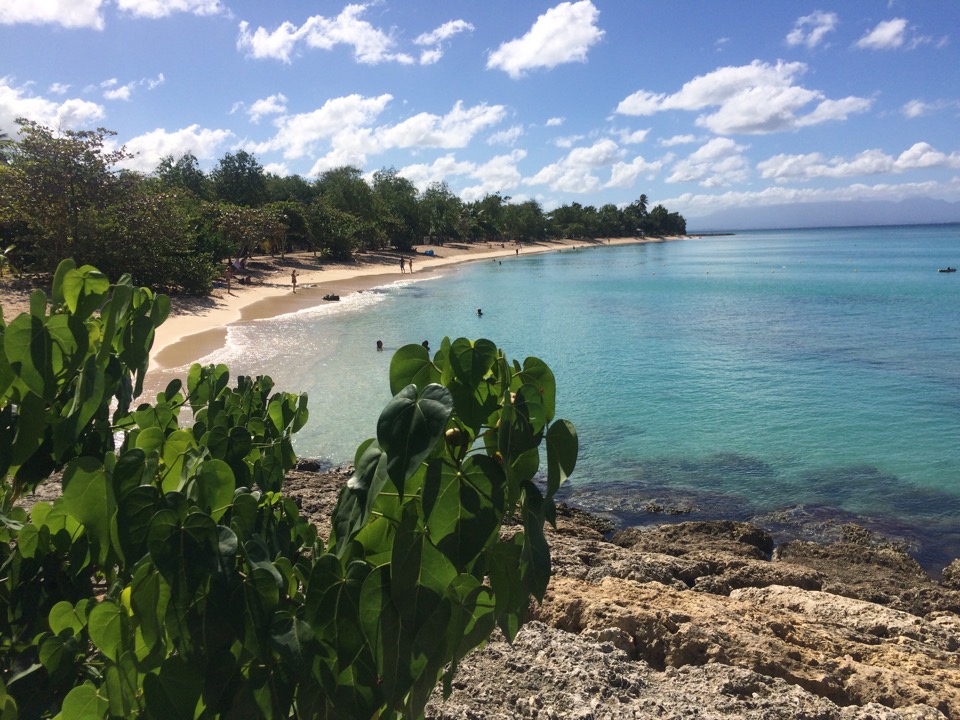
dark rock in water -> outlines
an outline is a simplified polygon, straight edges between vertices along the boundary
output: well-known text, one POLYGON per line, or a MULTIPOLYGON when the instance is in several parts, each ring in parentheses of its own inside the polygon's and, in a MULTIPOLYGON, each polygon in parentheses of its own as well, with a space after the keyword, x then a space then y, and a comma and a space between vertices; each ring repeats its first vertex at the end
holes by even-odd
POLYGON ((678 556, 694 551, 701 552, 724 552, 736 556, 768 560, 773 549, 773 540, 769 533, 749 523, 725 521, 682 522, 675 525, 664 525, 652 530, 629 528, 615 534, 611 539, 614 544, 635 549, 678 556))
POLYGON ((584 527, 590 528, 601 534, 606 535, 612 533, 616 528, 615 523, 610 520, 564 503, 557 503, 557 516, 568 519, 584 527))
POLYGON ((318 473, 328 471, 332 469, 332 463, 316 458, 299 458, 296 465, 296 471, 301 472, 314 472, 318 473))

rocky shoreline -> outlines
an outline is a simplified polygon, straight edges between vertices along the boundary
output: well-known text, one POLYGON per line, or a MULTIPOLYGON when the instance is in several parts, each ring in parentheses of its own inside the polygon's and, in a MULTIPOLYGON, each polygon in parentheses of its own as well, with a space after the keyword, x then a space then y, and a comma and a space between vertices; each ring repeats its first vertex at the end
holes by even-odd
MULTIPOLYGON (((434 720, 505 719, 723 718, 883 720, 960 717, 960 562, 949 565, 939 583, 899 547, 850 527, 841 541, 828 544, 794 541, 775 546, 769 532, 745 522, 701 521, 615 531, 600 517, 563 507, 555 530, 548 532, 555 572, 543 605, 531 608, 530 620, 512 645, 497 637, 463 661, 449 699, 435 695, 425 716, 434 720)), ((288 478, 286 490, 325 534, 336 495, 349 475, 344 471, 321 471, 306 461, 288 478)))

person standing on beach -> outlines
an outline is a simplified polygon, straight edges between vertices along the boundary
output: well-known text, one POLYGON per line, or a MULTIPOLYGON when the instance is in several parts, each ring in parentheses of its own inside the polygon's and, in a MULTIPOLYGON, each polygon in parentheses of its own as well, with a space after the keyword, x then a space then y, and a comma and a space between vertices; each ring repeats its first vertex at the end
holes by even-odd
POLYGON ((297 291, 297 276, 298 274, 296 269, 293 269, 291 273, 291 281, 294 295, 297 291))
POLYGON ((405 260, 401 257, 399 262, 401 274, 405 273, 405 260))
POLYGON ((413 263, 412 258, 408 260, 408 268, 410 273, 412 274, 413 272, 413 263))
POLYGON ((231 288, 231 285, 234 274, 232 265, 228 263, 225 273, 225 280, 227 292, 228 295, 233 295, 231 288))

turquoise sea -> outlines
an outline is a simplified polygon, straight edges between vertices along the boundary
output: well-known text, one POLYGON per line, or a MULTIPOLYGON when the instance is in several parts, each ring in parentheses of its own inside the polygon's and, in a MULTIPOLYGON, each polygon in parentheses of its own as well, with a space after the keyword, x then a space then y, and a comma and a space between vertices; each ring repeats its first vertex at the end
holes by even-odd
POLYGON ((632 522, 659 522, 703 518, 752 519, 773 530, 778 538, 809 537, 852 520, 905 542, 926 567, 936 568, 960 553, 960 273, 937 273, 938 267, 960 265, 960 225, 762 231, 633 246, 590 245, 578 250, 525 255, 458 266, 439 277, 424 275, 286 316, 230 327, 227 348, 203 360, 228 363, 233 375, 267 373, 285 390, 308 392, 311 420, 295 441, 299 455, 349 463, 358 444, 374 433, 376 418, 389 397, 387 374, 392 349, 426 339, 435 347, 443 336, 492 339, 512 357, 540 356, 558 377, 558 414, 577 425, 581 446, 580 463, 563 496, 573 503, 632 522), (378 338, 387 351, 375 351, 378 338))

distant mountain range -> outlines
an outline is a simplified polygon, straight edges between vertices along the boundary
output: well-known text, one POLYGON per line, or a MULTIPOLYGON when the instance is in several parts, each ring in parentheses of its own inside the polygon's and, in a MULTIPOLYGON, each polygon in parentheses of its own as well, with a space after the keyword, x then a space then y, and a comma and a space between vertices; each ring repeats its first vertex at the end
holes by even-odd
POLYGON ((729 209, 699 217, 686 217, 688 233, 763 229, 887 225, 938 224, 960 222, 960 202, 950 202, 927 198, 914 198, 896 202, 864 201, 805 203, 729 209))

